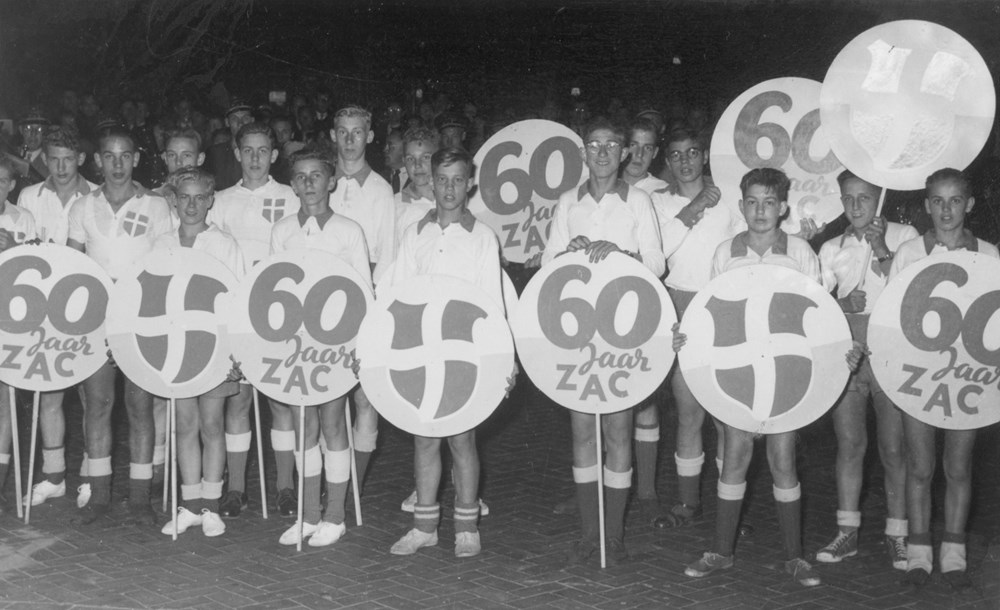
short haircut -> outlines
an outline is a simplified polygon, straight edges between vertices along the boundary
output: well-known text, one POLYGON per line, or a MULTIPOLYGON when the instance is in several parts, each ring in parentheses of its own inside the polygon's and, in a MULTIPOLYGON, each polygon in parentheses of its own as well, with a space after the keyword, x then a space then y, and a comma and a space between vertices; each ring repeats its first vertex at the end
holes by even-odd
POLYGON ((274 131, 269 124, 264 122, 255 121, 241 126, 236 135, 236 142, 238 146, 242 146, 243 139, 249 135, 258 134, 266 136, 270 143, 272 149, 277 146, 276 137, 274 131))
POLYGON ((629 124, 627 136, 630 140, 635 131, 643 131, 651 133, 657 140, 659 135, 659 130, 656 124, 651 119, 640 117, 635 119, 629 124))
POLYGON ((669 147, 670 144, 687 140, 694 142, 703 150, 709 149, 709 142, 705 132, 685 124, 669 130, 663 141, 664 147, 669 147))
POLYGON ((596 130, 606 130, 610 131, 624 143, 627 139, 625 129, 620 125, 603 116, 598 116, 587 123, 583 132, 583 139, 585 144, 596 130))
POLYGON ((321 162, 328 170, 332 176, 335 172, 336 166, 330 148, 311 144, 293 153, 289 156, 288 163, 289 168, 293 168, 296 163, 302 161, 313 160, 321 162))
POLYGON ((371 129, 371 121, 372 117, 370 112, 359 106, 347 106, 337 111, 334 117, 334 125, 336 125, 337 119, 344 118, 359 118, 363 120, 367 129, 371 129))
MULTIPOLYGON (((19 173, 12 158, 6 155, 0 155, 0 169, 6 169, 8 174, 8 178, 16 180, 19 176, 19 173)), ((0 205, 4 202, 0 201, 0 205)))
POLYGON ((437 170, 440 167, 447 167, 459 162, 465 163, 469 171, 469 175, 472 176, 474 171, 473 157, 469 152, 461 148, 453 147, 438 150, 433 155, 431 159, 432 172, 437 170))
POLYGON ((56 148, 63 148, 71 150, 78 154, 83 152, 78 135, 74 130, 56 126, 48 130, 44 137, 42 149, 47 151, 49 147, 56 148))
POLYGON ((405 131, 403 135, 403 140, 404 146, 412 142, 420 142, 425 141, 437 144, 440 142, 440 134, 434 129, 426 127, 415 127, 405 131))
POLYGON ((850 180, 859 180, 870 185, 881 192, 882 188, 858 176, 849 169, 845 169, 836 178, 838 183, 839 189, 843 191, 845 183, 850 180))
POLYGON ((118 125, 101 129, 98 135, 98 152, 102 150, 108 140, 115 139, 122 139, 128 141, 133 152, 137 150, 136 144, 134 139, 130 132, 125 128, 118 125))
POLYGON ((208 190, 210 194, 215 194, 215 179, 214 175, 203 168, 195 166, 178 169, 170 174, 167 179, 167 184, 178 190, 181 184, 188 182, 198 182, 204 185, 208 190))
POLYGON ((742 196, 745 197, 750 187, 755 185, 762 186, 766 189, 774 192, 780 201, 787 202, 790 181, 787 176, 782 170, 771 168, 756 168, 746 173, 741 180, 740 185, 742 196))
POLYGON ((940 182, 952 181, 957 183, 966 197, 972 196, 972 184, 968 175, 963 171, 952 168, 944 168, 934 172, 927 177, 925 187, 926 191, 930 191, 931 186, 940 182))
POLYGON ((203 149, 203 144, 201 134, 195 129, 189 127, 187 128, 169 130, 164 141, 165 148, 169 146, 170 141, 174 139, 186 139, 193 140, 196 144, 197 151, 200 153, 203 149))
POLYGON ((270 117, 269 124, 273 127, 276 123, 283 122, 289 123, 292 127, 296 126, 293 118, 286 114, 277 114, 270 117))

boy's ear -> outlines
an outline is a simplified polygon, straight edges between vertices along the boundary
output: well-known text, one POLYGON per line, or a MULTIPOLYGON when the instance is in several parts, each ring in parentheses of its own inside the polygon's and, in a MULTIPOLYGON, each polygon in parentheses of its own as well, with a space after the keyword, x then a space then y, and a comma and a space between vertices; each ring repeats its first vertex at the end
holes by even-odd
POLYGON ((925 198, 924 201, 924 206, 925 210, 929 215, 931 212, 931 207, 930 205, 929 198, 925 198))
POLYGON ((975 198, 973 197, 969 197, 966 205, 965 212, 967 213, 971 212, 975 204, 975 198))
POLYGON ((77 158, 78 166, 83 166, 86 162, 86 154, 85 152, 82 152, 78 153, 77 158))
POLYGON ((205 160, 205 152, 200 152, 196 160, 196 166, 200 167, 201 166, 202 166, 205 160))
POLYGON ((782 201, 781 204, 781 208, 780 212, 779 217, 784 217, 788 211, 789 207, 787 201, 782 201))

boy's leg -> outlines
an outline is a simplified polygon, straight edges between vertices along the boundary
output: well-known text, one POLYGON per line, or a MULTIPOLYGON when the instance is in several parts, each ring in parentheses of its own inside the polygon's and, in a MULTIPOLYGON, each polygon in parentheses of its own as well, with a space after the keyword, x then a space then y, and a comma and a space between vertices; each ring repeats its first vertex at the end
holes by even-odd
POLYGON ((174 520, 177 519, 177 533, 182 533, 190 527, 201 523, 202 495, 201 479, 202 463, 202 452, 199 437, 200 428, 198 398, 177 399, 175 404, 177 460, 181 491, 181 503, 176 514, 162 527, 161 532, 166 535, 172 535, 174 530, 174 520))
POLYGON ((252 438, 250 426, 250 410, 252 406, 253 388, 248 384, 239 384, 239 393, 225 398, 225 443, 228 489, 225 499, 220 506, 220 513, 227 517, 237 517, 247 505, 247 499, 245 491, 246 477, 246 466, 252 438))
POLYGON ((624 545, 624 519, 627 502, 632 480, 632 438, 634 429, 632 409, 628 409, 615 413, 602 416, 602 428, 606 444, 606 452, 604 470, 605 520, 605 532, 607 544, 607 559, 612 565, 627 559, 627 555, 624 545))
POLYGON ((581 539, 574 545, 569 558, 571 562, 585 562, 599 549, 599 516, 598 495, 601 491, 598 486, 598 472, 596 446, 596 425, 595 416, 572 411, 570 415, 573 441, 573 475, 576 486, 577 502, 581 523, 581 539))
POLYGON ((893 568, 901 570, 906 570, 906 549, 908 530, 906 507, 906 461, 903 443, 903 432, 902 413, 875 384, 873 388, 872 402, 875 408, 877 420, 877 435, 880 460, 883 466, 887 513, 885 531, 885 543, 893 568))
POLYGON ((80 523, 86 525, 109 513, 111 497, 111 433, 111 414, 115 396, 115 383, 117 368, 107 362, 82 384, 85 396, 84 427, 87 458, 88 480, 91 486, 91 496, 89 502, 82 508, 83 512, 79 518, 80 523))
POLYGON ((296 421, 289 406, 274 400, 269 400, 272 417, 272 426, 270 437, 275 460, 277 479, 277 510, 283 516, 295 515, 297 511, 297 497, 294 490, 293 474, 296 461, 293 452, 296 448, 295 435, 296 421))
POLYGON ((935 467, 935 428, 903 413, 903 421, 907 461, 906 488, 909 535, 907 547, 907 579, 915 584, 920 585, 927 581, 932 570, 932 543, 930 529, 931 503, 931 483, 935 467))
POLYGON ((64 448, 65 430, 65 419, 62 407, 63 392, 41 392, 40 397, 39 425, 42 439, 42 466, 43 480, 32 486, 30 498, 25 498, 25 502, 32 501, 34 506, 41 504, 48 498, 61 497, 65 495, 65 452, 64 448))
POLYGON ((456 557, 470 557, 480 554, 481 544, 478 527, 479 511, 478 490, 480 466, 474 430, 448 438, 453 462, 453 474, 456 490, 454 509, 454 523, 456 540, 455 553, 456 557))
POLYGON ((418 436, 414 436, 414 464, 417 494, 417 502, 414 508, 413 528, 391 547, 390 552, 395 555, 411 555, 421 548, 436 545, 438 540, 437 531, 440 519, 440 506, 437 500, 442 468, 440 451, 441 439, 418 436))
POLYGON ((221 494, 223 475, 226 462, 226 449, 224 427, 225 398, 201 396, 198 400, 200 420, 200 432, 202 461, 200 474, 205 508, 212 513, 218 514, 221 494))
POLYGON ((345 410, 346 406, 346 396, 320 406, 319 413, 322 432, 327 488, 327 503, 326 512, 317 531, 309 541, 309 545, 316 547, 332 544, 341 538, 346 531, 345 520, 345 503, 350 481, 350 463, 351 457, 346 426, 345 410))
POLYGON ((671 374, 671 386, 677 411, 678 421, 676 436, 675 462, 678 476, 678 502, 673 505, 667 514, 656 520, 655 525, 659 528, 669 528, 689 525, 700 512, 701 507, 700 488, 701 474, 705 458, 703 447, 702 428, 706 412, 694 396, 687 384, 678 366, 671 374))
POLYGON ((803 558, 801 518, 801 487, 797 479, 795 448, 796 440, 796 432, 767 435, 767 446, 768 460, 774 482, 773 491, 785 551, 787 560, 785 564, 786 570, 801 585, 809 587, 821 584, 821 579, 808 562, 803 558))
POLYGON ((169 402, 167 399, 160 397, 153 397, 153 414, 154 436, 153 455, 152 459, 153 469, 153 481, 154 491, 158 484, 162 484, 165 473, 165 466, 167 435, 167 425, 166 419, 169 402))
MULTIPOLYGON (((294 422, 299 420, 298 409, 305 409, 305 450, 303 470, 303 503, 302 508, 303 520, 301 534, 303 538, 309 537, 317 531, 322 511, 320 500, 322 467, 323 463, 322 451, 318 444, 319 436, 319 416, 317 407, 308 407, 290 406, 294 422)), ((296 523, 283 533, 279 540, 281 545, 296 545, 299 539, 299 523, 296 523)), ((294 457, 297 463, 299 458, 298 441, 299 430, 296 428, 294 432, 296 439, 294 457)))
POLYGON ((942 574, 947 578, 952 579, 952 585, 961 588, 971 586, 971 582, 966 578, 956 578, 960 572, 963 576, 966 569, 966 527, 971 500, 972 455, 978 430, 945 430, 945 446, 943 463, 946 483, 945 508, 945 528, 939 559, 942 574))
POLYGON ((125 403, 129 421, 130 470, 129 491, 129 517, 131 521, 145 525, 154 525, 156 519, 150 503, 153 471, 152 466, 152 456, 155 433, 153 411, 153 396, 125 377, 125 403))
POLYGON ((643 522, 652 526, 660 515, 660 507, 655 485, 660 435, 660 426, 659 407, 655 400, 650 400, 635 409, 634 447, 637 489, 636 493, 643 522))
MULTIPOLYGON (((12 455, 12 424, 10 416, 9 394, 7 385, 0 382, 0 498, 3 498, 3 492, 10 466, 12 455)), ((4 514, 4 507, 0 503, 0 515, 4 514)), ((15 501, 20 500, 15 497, 15 501)))
POLYGON ((867 443, 866 417, 868 393, 852 378, 851 385, 834 408, 833 415, 834 430, 837 438, 836 477, 838 502, 837 513, 838 534, 831 542, 816 553, 817 562, 834 563, 857 554, 857 543, 861 517, 859 507, 864 459, 867 443))
POLYGON ((354 453, 358 482, 359 493, 361 493, 372 454, 376 447, 378 432, 378 414, 367 397, 360 384, 352 394, 355 413, 353 434, 354 438, 354 453))

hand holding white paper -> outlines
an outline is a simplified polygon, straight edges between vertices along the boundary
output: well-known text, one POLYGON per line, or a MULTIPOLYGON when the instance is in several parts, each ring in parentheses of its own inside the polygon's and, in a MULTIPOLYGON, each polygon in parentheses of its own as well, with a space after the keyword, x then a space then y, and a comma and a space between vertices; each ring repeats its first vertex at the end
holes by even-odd
POLYGON ((500 307, 491 296, 470 282, 443 275, 421 275, 389 288, 380 288, 379 298, 360 327, 357 352, 361 365, 359 377, 368 397, 377 411, 396 427, 412 434, 428 437, 452 436, 472 429, 487 418, 503 399, 514 362, 514 347, 509 328, 500 307))
POLYGON ((582 251, 562 255, 536 273, 523 291, 516 311, 511 320, 521 364, 536 386, 559 405, 588 414, 606 414, 618 412, 636 405, 653 393, 667 375, 674 361, 671 329, 676 320, 674 307, 662 283, 641 263, 623 254, 615 253, 594 265, 582 251))
POLYGON ((235 276, 221 261, 202 251, 188 248, 156 249, 139 260, 114 284, 108 306, 107 327, 108 341, 117 365, 130 380, 154 395, 175 399, 195 397, 209 391, 224 381, 232 366, 232 352, 227 325, 229 313, 229 295, 237 284, 235 276))
POLYGON ((470 212, 493 229, 499 237, 504 257, 509 261, 521 263, 544 250, 554 206, 561 194, 582 184, 589 177, 581 155, 582 139, 568 127, 552 121, 533 119, 515 123, 494 134, 478 151, 475 158, 477 188, 468 204, 470 212))
POLYGON ((908 266, 890 281, 880 296, 870 318, 868 336, 872 370, 883 390, 894 403, 914 418, 938 428, 962 430, 981 428, 1000 421, 1000 268, 1000 260, 981 254, 957 251, 935 254, 908 266))
POLYGON ((42 244, 13 247, 0 255, 0 345, 5 358, 0 370, 0 380, 13 387, 34 391, 54 391, 64 389, 87 379, 107 362, 105 318, 112 281, 102 267, 83 253, 62 245, 42 244))
POLYGON ((736 207, 741 177, 752 169, 763 167, 783 169, 791 181, 788 200, 790 216, 781 224, 784 231, 794 234, 800 231, 800 219, 813 219, 818 226, 833 221, 843 213, 836 177, 844 168, 831 149, 829 137, 820 122, 820 83, 809 79, 788 77, 765 81, 745 91, 728 106, 715 128, 710 148, 712 173, 715 184, 728 196, 723 199, 732 205, 737 216, 742 215, 736 207))
POLYGON ((737 268, 716 277, 696 295, 687 309, 679 331, 687 336, 687 342, 679 353, 679 365, 692 392, 709 413, 729 425, 748 432, 768 434, 792 431, 803 427, 822 416, 838 399, 848 380, 850 372, 845 356, 852 346, 850 329, 839 305, 820 285, 798 271, 774 265, 761 264, 737 268))
POLYGON ((284 252, 265 259, 253 267, 234 292, 230 331, 235 356, 247 380, 261 392, 278 401, 299 406, 319 405, 344 395, 357 384, 353 370, 355 341, 362 320, 371 307, 373 299, 369 285, 354 268, 331 253, 319 250, 304 249, 284 252))

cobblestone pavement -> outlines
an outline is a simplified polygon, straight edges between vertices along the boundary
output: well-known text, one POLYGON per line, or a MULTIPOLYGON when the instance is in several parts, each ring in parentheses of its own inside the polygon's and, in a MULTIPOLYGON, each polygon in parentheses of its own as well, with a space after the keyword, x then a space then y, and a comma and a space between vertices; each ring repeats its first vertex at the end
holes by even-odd
MULTIPOLYGON (((74 528, 74 492, 33 509, 30 527, 16 520, 11 503, 0 521, 0 608, 400 608, 971 608, 999 608, 1000 600, 1000 427, 983 430, 977 446, 974 508, 969 527, 969 564, 975 590, 954 595, 937 573, 921 591, 908 588, 886 560, 881 541, 884 506, 879 465, 873 444, 869 451, 859 555, 840 564, 818 566, 824 585, 805 590, 784 574, 770 479, 759 448, 752 467, 745 521, 753 524, 757 532, 738 541, 736 568, 697 581, 683 576, 683 566, 709 547, 714 527, 714 431, 706 427, 705 512, 693 527, 661 532, 640 523, 637 505, 630 507, 626 538, 631 561, 602 571, 597 565, 567 567, 563 556, 579 531, 577 517, 552 514, 552 505, 572 494, 569 427, 567 414, 524 383, 479 431, 484 478, 483 495, 493 512, 481 521, 484 552, 471 560, 454 558, 450 485, 443 490, 441 544, 410 557, 391 556, 388 547, 409 528, 411 517, 398 507, 412 487, 412 444, 407 436, 385 424, 363 495, 364 526, 357 526, 349 508, 347 535, 334 546, 297 552, 276 542, 291 520, 274 515, 261 519, 255 460, 249 464, 251 508, 240 518, 228 521, 225 536, 208 539, 196 527, 173 542, 156 529, 121 525, 125 505, 117 503, 113 519, 98 527, 74 528)), ((834 438, 828 416, 801 432, 798 458, 803 489, 805 546, 809 557, 835 533, 834 438)), ((665 407, 658 490, 665 505, 675 497, 672 432, 675 415, 668 403, 665 407)), ((70 408, 69 487, 75 490, 81 453, 79 408, 70 408)), ((126 490, 127 449, 120 429, 115 451, 116 502, 126 490)), ((21 430, 25 448, 30 413, 22 409, 21 430)), ((273 492, 273 462, 268 454, 269 489, 273 492)), ((937 519, 933 530, 938 538, 942 527, 937 519)), ((125 413, 117 411, 119 429, 125 413)))

